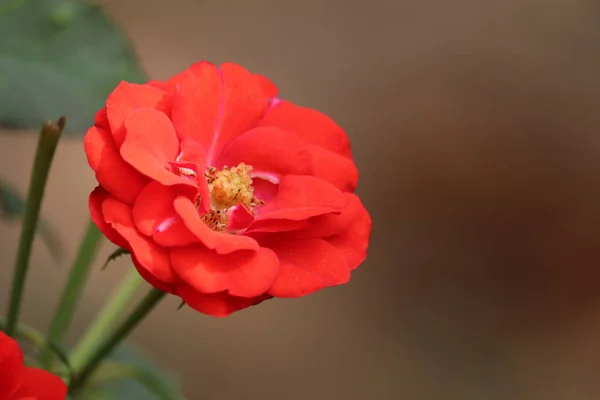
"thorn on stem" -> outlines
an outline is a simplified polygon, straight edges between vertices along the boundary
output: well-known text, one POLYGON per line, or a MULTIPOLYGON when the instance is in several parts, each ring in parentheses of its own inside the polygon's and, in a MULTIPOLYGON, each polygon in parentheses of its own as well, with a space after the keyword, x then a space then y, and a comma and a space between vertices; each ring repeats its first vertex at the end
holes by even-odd
POLYGON ((103 272, 107 267, 110 262, 114 261, 118 258, 123 255, 130 254, 129 251, 126 250, 122 248, 118 248, 109 256, 101 268, 103 272))

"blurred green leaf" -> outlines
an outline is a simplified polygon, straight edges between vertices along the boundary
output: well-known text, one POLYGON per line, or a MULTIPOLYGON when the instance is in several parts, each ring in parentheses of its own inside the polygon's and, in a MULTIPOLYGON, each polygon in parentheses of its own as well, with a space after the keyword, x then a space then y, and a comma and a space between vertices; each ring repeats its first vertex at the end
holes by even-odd
POLYGON ((178 383, 173 377, 155 364, 147 357, 132 347, 122 346, 102 365, 92 378, 92 387, 85 392, 83 398, 87 400, 129 400, 133 399, 156 400, 185 400, 178 383))
MULTIPOLYGON (((5 182, 0 181, 0 219, 9 220, 20 220, 25 204, 24 196, 21 196, 15 188, 5 182)), ((55 229, 44 219, 40 219, 38 223, 38 232, 48 249, 55 262, 60 263, 64 255, 63 246, 59 236, 55 229)))
POLYGON ((67 115, 69 119, 65 134, 83 134, 93 122, 95 112, 104 106, 105 99, 120 81, 143 82, 146 78, 136 59, 132 48, 126 38, 99 7, 88 2, 72 0, 0 0, 0 124, 8 127, 37 129, 43 121, 58 115, 67 115))

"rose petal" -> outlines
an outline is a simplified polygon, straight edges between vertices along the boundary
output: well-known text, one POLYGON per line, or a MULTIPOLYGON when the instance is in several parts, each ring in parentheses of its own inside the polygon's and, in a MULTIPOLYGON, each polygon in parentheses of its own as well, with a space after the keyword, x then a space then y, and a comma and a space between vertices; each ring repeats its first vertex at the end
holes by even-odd
POLYGON ((365 259, 367 255, 367 249, 369 245, 369 238, 371 234, 371 218, 359 198, 354 194, 347 193, 346 195, 349 199, 348 206, 340 215, 323 215, 318 217, 312 218, 307 221, 309 227, 289 233, 287 233, 287 237, 297 239, 320 238, 324 238, 336 248, 349 266, 351 270, 356 269, 365 259))
MULTIPOLYGON (((97 127, 107 131, 110 131, 110 125, 108 120, 107 111, 106 107, 104 107, 98 111, 95 115, 94 121, 94 125, 97 127)), ((111 137, 112 139, 112 134, 111 137)))
MULTIPOLYGON (((245 232, 247 234, 253 237, 255 233, 277 233, 295 231, 301 231, 310 228, 310 226, 304 215, 299 215, 298 220, 286 219, 276 219, 276 218, 265 220, 260 220, 253 223, 245 232)), ((322 214, 322 210, 316 213, 318 214, 322 214)), ((289 218, 289 215, 285 216, 289 218)))
POLYGON ((285 174, 305 175, 311 172, 313 160, 311 154, 304 148, 306 142, 300 139, 297 135, 283 131, 277 128, 269 127, 264 127, 247 131, 227 146, 224 150, 215 166, 220 169, 223 165, 234 166, 242 162, 252 166, 254 174, 269 173, 278 176, 285 174))
POLYGON ((84 138, 84 149, 90 166, 94 171, 99 184, 121 201, 127 204, 132 204, 139 192, 149 180, 142 175, 131 166, 124 161, 118 151, 109 132, 97 127, 91 127, 87 132, 84 138))
POLYGON ((42 369, 34 368, 24 368, 22 375, 22 382, 16 393, 14 393, 12 398, 19 400, 25 398, 29 398, 49 400, 65 400, 67 393, 67 386, 60 378, 42 369))
POLYGON ((213 251, 201 246, 189 246, 171 249, 170 258, 172 267, 182 280, 197 291, 204 293, 214 293, 226 291, 233 296, 252 297, 264 294, 272 284, 279 270, 279 262, 274 252, 265 248, 261 248, 257 251, 240 251, 225 255, 220 255, 213 251))
POLYGON ((121 155, 126 162, 143 174, 165 185, 185 184, 191 186, 196 186, 195 182, 172 172, 168 170, 170 161, 175 161, 179 151, 179 143, 173 125, 167 116, 159 111, 148 109, 139 109, 132 112, 125 123, 126 133, 125 140, 120 150, 121 155))
POLYGON ((242 133, 256 125, 267 109, 269 101, 256 77, 240 66, 230 63, 223 64, 220 70, 210 63, 203 62, 193 65, 185 74, 177 78, 177 89, 174 95, 172 117, 180 139, 193 139, 201 143, 205 149, 209 166, 216 160, 226 145, 242 133))
POLYGON ((245 234, 254 237, 256 233, 303 231, 311 227, 307 220, 316 217, 328 215, 340 215, 339 211, 330 208, 308 207, 295 209, 274 211, 255 219, 245 230, 245 234))
POLYGON ((345 194, 349 198, 348 207, 339 215, 325 215, 309 219, 307 222, 309 227, 289 233, 288 232, 287 236, 295 239, 324 238, 335 247, 346 261, 351 270, 357 268, 366 258, 372 226, 372 222, 368 212, 363 205, 359 198, 354 194, 345 194))
POLYGON ((268 293, 276 297, 291 298, 299 297, 328 287, 347 283, 350 278, 350 270, 347 264, 333 245, 322 239, 306 239, 308 240, 280 241, 265 244, 276 253, 280 261, 280 272, 268 293))
POLYGON ((303 207, 320 207, 329 208, 341 211, 346 207, 348 200, 342 192, 332 185, 320 179, 310 176, 287 175, 283 177, 279 185, 277 195, 271 205, 266 205, 264 210, 276 210, 291 209, 303 207))
POLYGON ((240 250, 258 250, 258 243, 253 239, 246 236, 217 232, 210 229, 200 218, 196 209, 190 200, 184 197, 177 197, 174 202, 174 206, 177 213, 183 220, 187 228, 208 248, 214 250, 219 254, 228 254, 240 250))
POLYGON ((278 105, 269 110, 269 111, 260 122, 259 126, 274 126, 286 131, 295 133, 308 142, 339 154, 345 157, 351 158, 351 153, 350 142, 347 136, 341 127, 334 122, 330 117, 316 110, 298 106, 286 101, 281 101, 278 105))
POLYGON ((254 74, 254 75, 262 89, 265 96, 269 98, 271 98, 276 97, 278 93, 278 89, 276 85, 269 79, 264 76, 258 74, 254 74))
POLYGON ((207 168, 205 151, 201 144, 193 140, 185 140, 180 143, 180 148, 181 148, 179 156, 177 158, 177 162, 185 162, 192 163, 197 165, 198 171, 203 171, 207 168))
POLYGON ((208 149, 217 128, 217 123, 221 105, 222 84, 220 75, 216 66, 207 62, 200 62, 193 65, 185 71, 172 78, 167 84, 174 88, 173 99, 172 120, 177 130, 177 134, 181 141, 188 139, 194 140, 201 144, 204 148, 208 149))
POLYGON ((208 212, 210 205, 210 194, 208 185, 204 173, 207 167, 206 162, 206 155, 204 149, 201 144, 193 140, 185 140, 180 144, 181 148, 180 154, 178 157, 178 162, 183 163, 193 163, 196 174, 197 191, 200 198, 201 203, 198 210, 202 213, 208 212))
POLYGON ((336 236, 327 239, 327 241, 337 249, 345 260, 351 270, 356 269, 365 259, 367 255, 367 249, 369 244, 369 240, 372 228, 372 222, 371 217, 358 198, 355 199, 358 200, 358 209, 353 223, 342 233, 336 236))
POLYGON ((277 179, 277 183, 274 183, 269 180, 257 176, 251 173, 251 175, 253 182, 254 193, 257 198, 263 201, 268 204, 272 202, 275 198, 277 194, 279 186, 280 179, 277 179))
POLYGON ((202 313, 215 317, 224 317, 228 316, 234 312, 241 310, 260 303, 272 297, 266 295, 253 298, 244 298, 230 295, 225 292, 210 294, 205 294, 198 292, 186 284, 181 284, 177 286, 177 294, 192 308, 202 313))
POLYGON ((254 220, 254 215, 244 206, 239 205, 229 209, 228 214, 228 224, 227 229, 230 231, 240 231, 246 229, 254 220))
POLYGON ((176 284, 163 282, 155 276, 147 269, 143 266, 141 264, 133 254, 131 258, 136 269, 142 278, 152 286, 164 292, 174 294, 176 293, 175 288, 176 284))
POLYGON ((338 214, 345 209, 348 200, 342 192, 332 185, 322 180, 309 176, 286 175, 282 179, 276 196, 271 202, 261 207, 260 212, 255 220, 248 228, 247 232, 251 232, 256 228, 264 232, 273 230, 264 230, 269 221, 287 220, 299 221, 321 215, 333 213, 338 214))
POLYGON ((130 249, 129 243, 109 224, 105 221, 102 209, 103 202, 109 197, 109 193, 105 189, 98 185, 90 194, 89 199, 89 206, 91 218, 92 220, 105 237, 118 246, 129 251, 130 249))
POLYGON ((265 96, 263 90, 255 76, 241 66, 231 63, 225 63, 221 65, 220 71, 223 88, 220 112, 218 124, 209 146, 207 146, 207 161, 209 165, 218 158, 226 145, 243 133, 255 126, 264 115, 269 104, 269 98, 265 96))
POLYGON ((23 354, 17 342, 7 335, 0 331, 0 399, 11 399, 13 395, 21 384, 23 367, 23 354))
POLYGON ((144 85, 121 82, 108 97, 106 103, 107 115, 113 137, 118 148, 121 146, 125 139, 125 135, 124 124, 134 110, 143 108, 154 109, 168 114, 170 107, 170 102, 164 91, 152 85, 144 85))
POLYGON ((166 82, 158 80, 150 80, 152 81, 148 81, 146 84, 157 88, 162 90, 166 90, 168 86, 167 86, 166 82))
POLYGON ((144 235, 152 237, 156 243, 162 246, 184 246, 191 243, 198 242, 198 240, 185 226, 182 219, 176 212, 173 205, 174 198, 184 194, 186 187, 174 188, 176 187, 167 187, 157 182, 150 182, 140 193, 135 202, 132 211, 133 220, 138 230, 144 235))
POLYGON ((349 193, 344 194, 348 200, 347 207, 339 214, 330 214, 318 216, 307 220, 307 228, 291 234, 295 239, 322 238, 326 238, 342 234, 350 227, 364 210, 364 208, 359 198, 355 194, 349 193))
POLYGON ((256 225, 263 225, 268 221, 282 220, 297 221, 302 221, 317 216, 328 214, 335 214, 339 215, 341 213, 336 208, 326 207, 303 207, 279 209, 266 212, 255 219, 248 229, 250 231, 254 229, 256 225))
POLYGON ((150 239, 144 236, 135 228, 132 217, 132 208, 110 197, 104 201, 102 209, 106 222, 110 224, 116 231, 128 241, 134 255, 141 266, 158 279, 166 283, 172 283, 177 281, 177 277, 174 273, 170 266, 167 253, 165 249, 157 245, 150 239))
POLYGON ((317 146, 307 146, 306 150, 311 154, 313 162, 312 173, 315 177, 325 180, 345 192, 353 192, 357 186, 358 178, 358 171, 354 162, 349 158, 317 146))

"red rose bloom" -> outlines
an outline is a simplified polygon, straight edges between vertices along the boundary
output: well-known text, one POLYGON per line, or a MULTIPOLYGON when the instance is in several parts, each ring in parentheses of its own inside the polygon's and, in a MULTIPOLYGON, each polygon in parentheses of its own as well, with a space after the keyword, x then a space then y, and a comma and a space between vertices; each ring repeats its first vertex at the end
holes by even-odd
POLYGON ((91 216, 101 231, 114 243, 131 252, 133 262, 140 274, 155 287, 179 296, 192 308, 212 316, 223 316, 273 297, 294 298, 349 281, 351 272, 365 260, 372 220, 354 191, 358 177, 347 136, 342 129, 324 114, 277 99, 277 88, 267 79, 230 62, 218 67, 201 61, 165 82, 153 81, 143 85, 122 82, 108 98, 85 137, 85 152, 100 185, 90 195, 91 216))
POLYGON ((24 361, 23 354, 17 342, 2 332, 0 330, 0 400, 65 400, 67 393, 67 386, 60 378, 44 370, 36 368, 25 367, 23 363, 24 361))

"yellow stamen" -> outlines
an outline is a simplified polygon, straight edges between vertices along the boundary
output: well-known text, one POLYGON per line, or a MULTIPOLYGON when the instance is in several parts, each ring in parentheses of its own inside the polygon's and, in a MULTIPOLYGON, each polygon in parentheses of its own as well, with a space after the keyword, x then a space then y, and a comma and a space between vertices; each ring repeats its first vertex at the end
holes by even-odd
MULTIPOLYGON (((243 205, 252 213, 257 204, 265 204, 254 196, 253 182, 250 176, 251 166, 242 163, 234 167, 229 168, 226 166, 219 170, 213 167, 206 168, 205 176, 209 187, 210 197, 210 211, 201 216, 202 220, 212 229, 216 231, 225 231, 228 224, 228 220, 227 211, 232 207, 239 205, 243 205)), ((200 199, 195 202, 199 205, 200 199)))
POLYGON ((207 225, 211 229, 215 231, 222 232, 227 228, 228 220, 226 211, 220 210, 210 210, 209 213, 202 215, 201 218, 207 225))
POLYGON ((211 204, 216 209, 228 209, 236 205, 241 204, 245 205, 251 209, 254 205, 254 196, 250 172, 253 168, 242 163, 237 166, 230 168, 225 167, 219 171, 212 172, 209 177, 209 189, 211 193, 211 204))

